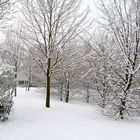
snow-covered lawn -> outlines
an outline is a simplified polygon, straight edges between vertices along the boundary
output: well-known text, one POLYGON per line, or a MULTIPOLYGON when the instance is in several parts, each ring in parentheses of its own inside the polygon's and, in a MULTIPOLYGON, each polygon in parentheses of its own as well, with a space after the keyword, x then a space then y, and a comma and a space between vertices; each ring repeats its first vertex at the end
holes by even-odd
POLYGON ((45 101, 44 100, 45 95, 42 89, 32 89, 29 93, 23 88, 18 88, 18 96, 13 100, 15 101, 14 106, 8 121, 6 122, 0 122, 0 140, 140 140, 140 121, 117 121, 108 119, 100 114, 100 113, 94 106, 83 103, 77 102, 68 103, 68 104, 58 101, 54 96, 51 100, 51 108, 47 110, 44 106, 45 101))

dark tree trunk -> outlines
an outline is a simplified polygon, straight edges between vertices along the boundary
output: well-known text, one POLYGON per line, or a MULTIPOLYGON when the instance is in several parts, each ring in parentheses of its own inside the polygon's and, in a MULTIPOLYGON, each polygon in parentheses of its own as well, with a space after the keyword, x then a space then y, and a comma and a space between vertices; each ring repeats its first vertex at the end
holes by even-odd
POLYGON ((31 69, 29 73, 28 84, 27 82, 28 86, 27 89, 29 92, 30 88, 31 84, 30 85, 31 79, 31 69))
POLYGON ((89 91, 89 87, 87 87, 87 99, 86 97, 87 104, 89 101, 89 96, 90 98, 89 91))
POLYGON ((51 58, 48 58, 48 64, 47 73, 46 86, 46 107, 49 108, 50 106, 50 81, 51 83, 50 74, 51 60, 51 58))
POLYGON ((102 103, 102 107, 103 109, 106 105, 106 95, 104 93, 103 95, 102 99, 103 98, 102 103))
POLYGON ((90 96, 89 91, 90 85, 89 87, 89 83, 86 79, 85 87, 86 85, 86 101, 88 104, 90 96))
POLYGON ((126 108, 125 107, 126 102, 125 99, 121 99, 121 104, 119 114, 121 119, 124 119, 124 112, 126 108))
POLYGON ((68 79, 66 90, 66 97, 65 102, 68 103, 69 101, 69 81, 68 79))
POLYGON ((17 63, 15 63, 15 71, 13 72, 15 72, 14 76, 15 80, 15 84, 14 95, 16 98, 17 94, 17 63))
MULTIPOLYGON (((17 84, 16 86, 16 80, 15 82, 14 95, 16 98, 17 94, 17 86, 16 88, 17 84)), ((17 75, 15 73, 15 78, 17 78, 17 75)))
POLYGON ((28 85, 27 90, 30 91, 30 81, 28 81, 28 85))
POLYGON ((63 83, 61 83, 60 92, 60 100, 63 101, 63 83))

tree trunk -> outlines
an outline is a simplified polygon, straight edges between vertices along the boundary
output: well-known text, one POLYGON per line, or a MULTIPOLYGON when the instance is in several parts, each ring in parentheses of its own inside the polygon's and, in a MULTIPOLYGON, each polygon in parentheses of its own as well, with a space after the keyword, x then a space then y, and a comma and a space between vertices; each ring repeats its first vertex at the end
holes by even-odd
POLYGON ((106 97, 105 93, 103 93, 102 98, 102 108, 105 108, 106 104, 106 97))
POLYGON ((86 97, 87 104, 89 101, 89 96, 90 98, 89 91, 89 87, 87 85, 87 99, 86 97))
MULTIPOLYGON (((14 95, 16 98, 17 94, 17 87, 16 83, 17 84, 15 80, 15 85, 14 92, 15 93, 14 95)), ((15 79, 17 78, 17 74, 15 74, 15 79)))
POLYGON ((69 101, 69 79, 67 84, 66 91, 66 97, 65 102, 68 103, 69 101))
MULTIPOLYGON (((120 106, 119 114, 121 119, 124 119, 124 111, 126 110, 126 98, 127 98, 127 92, 128 92, 128 90, 129 90, 132 84, 132 80, 133 80, 133 74, 130 74, 130 76, 128 74, 126 74, 126 81, 125 84, 126 84, 126 89, 125 89, 125 97, 123 99, 121 99, 121 105, 120 106)), ((128 73, 128 72, 127 72, 128 73)))
MULTIPOLYGON (((104 86, 102 98, 102 107, 103 109, 106 105, 106 100, 107 94, 106 96, 107 92, 107 89, 105 89, 105 86, 104 86)), ((106 86, 106 88, 107 88, 107 87, 106 86)))
POLYGON ((50 72, 51 62, 51 58, 48 58, 48 66, 47 70, 46 83, 46 107, 49 108, 50 106, 50 84, 51 80, 50 79, 50 72))
POLYGON ((61 83, 60 92, 60 100, 63 101, 63 83, 61 83))
POLYGON ((27 90, 29 91, 30 89, 31 83, 30 85, 31 77, 31 70, 29 73, 28 81, 27 85, 28 84, 27 90))
POLYGON ((29 92, 30 88, 30 81, 28 81, 28 85, 27 89, 29 92))
POLYGON ((16 98, 17 94, 17 63, 15 63, 15 71, 13 72, 15 72, 14 76, 15 80, 15 87, 14 92, 15 94, 14 95, 16 98))
POLYGON ((121 99, 121 104, 119 114, 121 119, 124 119, 124 112, 126 108, 125 107, 126 102, 125 99, 121 99))

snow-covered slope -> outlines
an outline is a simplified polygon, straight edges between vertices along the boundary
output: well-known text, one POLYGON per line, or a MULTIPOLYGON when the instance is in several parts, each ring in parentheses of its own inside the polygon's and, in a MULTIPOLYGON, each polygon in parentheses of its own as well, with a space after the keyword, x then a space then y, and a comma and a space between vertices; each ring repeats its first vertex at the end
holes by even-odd
POLYGON ((45 99, 45 95, 42 89, 32 89, 29 93, 23 88, 18 88, 18 96, 14 99, 15 101, 13 110, 7 122, 0 122, 0 140, 140 140, 140 121, 117 121, 108 119, 100 114, 98 110, 94 108, 94 106, 82 103, 77 102, 70 103, 68 104, 61 102, 54 98, 52 98, 51 106, 50 110, 44 107, 45 99))

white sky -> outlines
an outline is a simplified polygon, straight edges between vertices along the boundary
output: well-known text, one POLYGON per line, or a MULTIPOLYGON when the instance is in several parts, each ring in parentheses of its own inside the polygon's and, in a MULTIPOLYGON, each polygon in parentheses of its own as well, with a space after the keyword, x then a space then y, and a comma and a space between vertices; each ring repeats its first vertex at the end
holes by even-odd
POLYGON ((98 10, 99 11, 97 7, 97 1, 99 0, 82 0, 82 8, 89 6, 90 10, 92 16, 97 17, 98 17, 98 12, 99 14, 98 10))
POLYGON ((98 8, 99 4, 98 6, 99 2, 99 0, 81 0, 82 2, 81 8, 83 9, 87 7, 88 6, 90 10, 89 16, 91 19, 92 21, 93 19, 93 23, 91 33, 94 31, 96 31, 94 30, 99 28, 99 24, 97 23, 101 20, 100 16, 101 18, 101 13, 99 9, 98 8))

